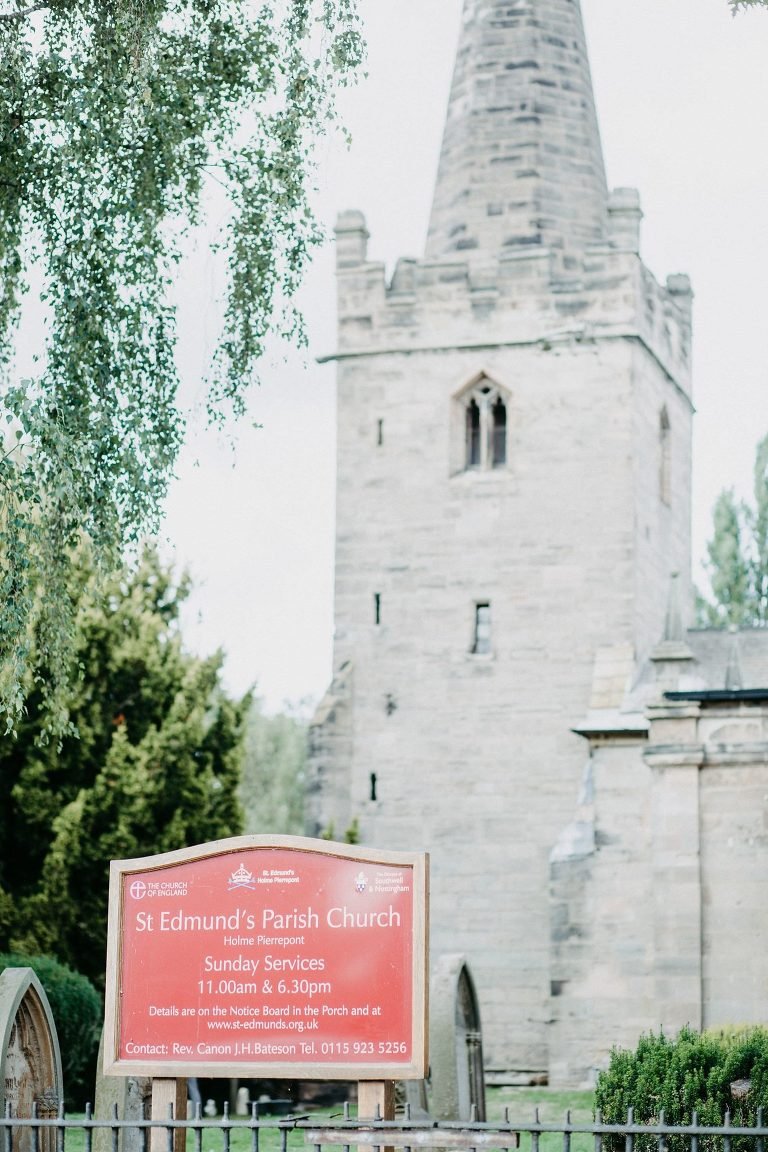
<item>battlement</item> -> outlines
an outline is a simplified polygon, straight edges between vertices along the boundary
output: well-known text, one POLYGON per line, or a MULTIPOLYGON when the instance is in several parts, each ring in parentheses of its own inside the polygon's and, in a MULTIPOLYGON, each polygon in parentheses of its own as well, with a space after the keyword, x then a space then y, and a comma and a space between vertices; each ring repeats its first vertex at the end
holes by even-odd
POLYGON ((341 214, 336 228, 339 338, 335 359, 425 348, 494 346, 516 344, 554 345, 563 341, 626 337, 639 338, 685 391, 690 392, 691 290, 688 276, 672 275, 662 287, 638 256, 641 212, 635 189, 617 189, 610 198, 608 240, 587 247, 581 261, 565 269, 558 255, 543 247, 512 248, 472 263, 458 256, 435 259, 400 259, 388 283, 383 264, 367 260, 368 232, 363 214, 355 211, 341 214))

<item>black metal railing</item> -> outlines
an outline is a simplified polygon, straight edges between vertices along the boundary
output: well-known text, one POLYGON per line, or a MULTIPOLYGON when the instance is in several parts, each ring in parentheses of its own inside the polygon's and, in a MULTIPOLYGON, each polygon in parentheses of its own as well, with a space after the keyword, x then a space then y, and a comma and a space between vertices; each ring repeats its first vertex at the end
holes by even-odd
POLYGON ((331 1148, 354 1152, 361 1147, 381 1152, 386 1149, 442 1149, 490 1152, 522 1148, 524 1152, 746 1152, 766 1152, 768 1129, 764 1126, 762 1110, 758 1110, 756 1125, 735 1124, 727 1112, 721 1125, 700 1125, 694 1113, 690 1124, 668 1125, 662 1112, 653 1122, 636 1123, 631 1109, 624 1123, 604 1123, 599 1116, 589 1122, 572 1122, 568 1112, 562 1122, 540 1122, 537 1108, 529 1118, 512 1116, 507 1108, 501 1121, 436 1121, 425 1117, 413 1118, 407 1105, 403 1115, 393 1120, 357 1117, 348 1105, 338 1116, 319 1116, 306 1113, 277 1117, 260 1115, 258 1105, 253 1103, 249 1116, 231 1118, 226 1107, 222 1117, 207 1118, 197 1105, 192 1117, 143 1120, 119 1118, 116 1108, 110 1117, 98 1119, 88 1107, 84 1116, 67 1117, 62 1107, 55 1116, 35 1109, 31 1118, 14 1117, 9 1105, 0 1121, 0 1152, 179 1152, 180 1145, 186 1152, 289 1152, 289 1148, 324 1152, 331 1148))

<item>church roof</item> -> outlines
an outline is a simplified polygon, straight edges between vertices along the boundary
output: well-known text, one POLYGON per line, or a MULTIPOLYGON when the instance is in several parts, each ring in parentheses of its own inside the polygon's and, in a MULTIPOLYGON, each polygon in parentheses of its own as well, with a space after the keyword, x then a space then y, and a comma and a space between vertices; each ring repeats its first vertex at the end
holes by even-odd
POLYGON ((579 0, 465 0, 464 10, 427 243, 427 258, 441 258, 458 252, 468 261, 500 252, 550 247, 566 255, 604 237, 606 225, 606 182, 579 0))
POLYGON ((676 697, 693 699, 698 695, 702 701, 716 702, 715 695, 754 700, 768 695, 768 630, 761 628, 745 628, 741 630, 707 629, 688 629, 685 636, 693 657, 690 670, 682 675, 678 684, 666 694, 671 699, 676 697))

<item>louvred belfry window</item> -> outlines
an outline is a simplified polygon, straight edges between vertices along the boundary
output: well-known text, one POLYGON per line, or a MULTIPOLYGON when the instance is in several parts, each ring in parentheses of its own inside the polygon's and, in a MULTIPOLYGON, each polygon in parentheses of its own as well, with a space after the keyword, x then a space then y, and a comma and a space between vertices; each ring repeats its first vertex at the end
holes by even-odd
POLYGON ((491 410, 491 463, 492 467, 498 467, 506 463, 506 428, 507 418, 506 407, 501 397, 497 396, 491 410))
POLYGON ((461 401, 464 407, 465 437, 464 469, 490 469, 502 467, 507 463, 507 405, 498 388, 483 375, 474 387, 463 394, 461 401))
POLYGON ((476 400, 472 398, 466 409, 466 464, 467 468, 480 466, 481 460, 481 410, 476 400))

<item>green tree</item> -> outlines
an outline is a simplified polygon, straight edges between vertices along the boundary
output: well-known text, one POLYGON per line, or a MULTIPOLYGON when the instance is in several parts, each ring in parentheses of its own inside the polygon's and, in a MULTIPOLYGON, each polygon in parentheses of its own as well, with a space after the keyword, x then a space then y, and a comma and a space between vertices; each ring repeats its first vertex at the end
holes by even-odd
POLYGON ((303 792, 307 747, 307 724, 296 715, 289 713, 264 715, 261 700, 255 699, 252 704, 246 722, 241 786, 239 794, 245 814, 245 832, 252 833, 300 834, 304 831, 303 792))
POLYGON ((217 219, 227 203, 226 223, 214 242, 227 272, 221 336, 209 377, 210 416, 242 412, 268 332, 300 338, 302 326, 291 301, 319 233, 308 204, 311 144, 333 116, 333 93, 362 59, 354 0, 4 0, 0 0, 0 412, 6 437, 0 441, 0 701, 11 727, 20 714, 35 656, 44 658, 45 678, 39 682, 55 732, 66 730, 65 692, 76 607, 71 591, 72 559, 84 536, 91 542, 98 571, 115 571, 129 546, 154 530, 183 436, 183 420, 177 404, 175 314, 168 297, 186 231, 200 224, 215 187, 217 219), (24 292, 40 282, 48 321, 36 379, 19 382, 12 369, 16 328, 24 292))
POLYGON ((179 610, 187 589, 184 580, 176 585, 154 552, 147 551, 137 569, 108 585, 106 600, 94 599, 92 578, 83 579, 77 623, 77 657, 82 673, 70 692, 68 707, 77 732, 56 745, 40 742, 43 702, 39 691, 29 695, 29 716, 20 724, 17 740, 6 739, 0 751, 0 949, 52 954, 98 983, 103 979, 109 859, 139 856, 240 833, 243 815, 237 797, 242 749, 243 723, 250 701, 229 700, 219 685, 220 655, 203 660, 184 652, 178 625, 179 610))
POLYGON ((707 546, 706 568, 709 576, 712 596, 711 600, 698 596, 698 623, 707 626, 766 626, 768 622, 768 435, 757 446, 753 476, 753 501, 752 505, 737 500, 732 490, 722 491, 715 505, 713 537, 707 546))

